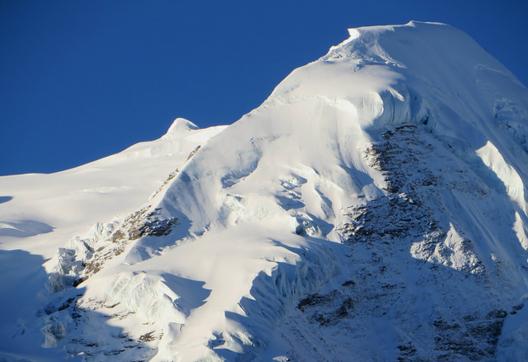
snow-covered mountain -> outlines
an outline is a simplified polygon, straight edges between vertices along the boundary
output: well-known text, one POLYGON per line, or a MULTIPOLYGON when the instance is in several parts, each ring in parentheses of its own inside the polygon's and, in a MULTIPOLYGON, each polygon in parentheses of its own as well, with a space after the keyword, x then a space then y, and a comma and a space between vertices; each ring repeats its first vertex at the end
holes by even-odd
POLYGON ((160 361, 237 360, 317 361, 528 360, 528 308, 524 308, 528 283, 528 91, 513 75, 465 34, 445 24, 411 22, 404 25, 349 29, 350 37, 316 61, 291 72, 262 105, 229 126, 201 130, 188 121, 179 118, 159 140, 139 144, 108 158, 55 174, 0 177, 0 360, 151 360, 160 361))

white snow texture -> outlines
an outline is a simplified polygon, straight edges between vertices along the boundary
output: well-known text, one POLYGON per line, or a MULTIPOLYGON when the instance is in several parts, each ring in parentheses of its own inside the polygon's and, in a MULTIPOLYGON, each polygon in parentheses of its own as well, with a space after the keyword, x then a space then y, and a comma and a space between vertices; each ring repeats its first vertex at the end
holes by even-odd
POLYGON ((528 91, 509 71, 462 32, 446 24, 413 22, 403 25, 350 28, 350 37, 316 61, 295 70, 281 82, 263 104, 230 125, 203 129, 179 117, 161 139, 138 144, 112 156, 61 173, 0 176, 0 361, 52 361, 63 360, 110 361, 152 360, 157 361, 413 361, 528 360, 528 213, 528 91))

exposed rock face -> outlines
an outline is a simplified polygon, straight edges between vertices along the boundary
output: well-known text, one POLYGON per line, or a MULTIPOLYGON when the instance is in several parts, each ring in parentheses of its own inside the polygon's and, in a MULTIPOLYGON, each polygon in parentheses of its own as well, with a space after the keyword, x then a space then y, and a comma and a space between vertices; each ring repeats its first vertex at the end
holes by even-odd
MULTIPOLYGON (((383 134, 383 141, 368 148, 365 154, 370 166, 384 175, 386 195, 351 208, 350 221, 343 226, 342 233, 349 242, 383 242, 383 240, 411 240, 411 254, 419 259, 452 267, 456 269, 478 274, 484 271, 483 265, 475 253, 472 241, 460 235, 450 219, 447 223, 437 218, 434 214, 442 214, 444 201, 441 196, 442 192, 458 191, 474 194, 478 197, 486 197, 487 191, 474 181, 472 190, 460 188, 459 184, 471 184, 470 180, 463 181, 463 174, 453 180, 440 169, 433 169, 430 164, 435 165, 434 158, 440 156, 449 162, 449 157, 453 158, 452 165, 456 166, 455 156, 441 151, 441 146, 436 140, 436 147, 425 140, 429 137, 424 129, 420 130, 416 125, 409 124, 400 126, 383 134)), ((435 164, 443 164, 439 160, 435 164)))
POLYGON ((136 212, 125 219, 123 227, 124 231, 119 230, 113 234, 113 239, 119 240, 120 235, 128 235, 128 239, 135 240, 142 237, 153 236, 162 236, 167 235, 171 232, 173 225, 177 224, 177 218, 161 218, 158 214, 159 209, 155 209, 154 211, 149 211, 148 208, 144 208, 137 212, 136 212), (119 237, 115 234, 119 232, 119 237))
MULTIPOLYGON (((471 176, 464 173, 447 176, 434 166, 446 163, 456 169, 462 161, 421 125, 404 125, 384 132, 382 141, 367 148, 365 156, 370 166, 383 174, 385 183, 385 195, 349 208, 348 220, 340 230, 348 245, 349 277, 338 289, 330 289, 306 296, 297 303, 297 311, 290 314, 283 326, 286 334, 298 335, 297 339, 307 343, 312 336, 306 332, 300 320, 327 331, 321 333, 327 345, 315 352, 321 357, 347 343, 358 348, 378 337, 362 331, 372 330, 371 322, 378 319, 387 329, 379 332, 392 336, 394 344, 383 342, 387 351, 380 351, 378 357, 397 354, 398 361, 467 361, 494 360, 505 319, 510 315, 501 306, 508 305, 514 314, 523 307, 513 305, 515 298, 496 295, 497 284, 502 282, 484 266, 470 238, 462 236, 465 229, 447 218, 446 193, 459 192, 481 201, 492 192, 471 176), (425 307, 430 319, 415 318, 425 307), (473 184, 472 189, 464 188, 465 184, 473 184), (391 347, 398 352, 390 352, 391 347)), ((355 358, 376 358, 371 349, 368 354, 354 353, 355 358)), ((295 360, 296 353, 292 351, 290 356, 295 360)))

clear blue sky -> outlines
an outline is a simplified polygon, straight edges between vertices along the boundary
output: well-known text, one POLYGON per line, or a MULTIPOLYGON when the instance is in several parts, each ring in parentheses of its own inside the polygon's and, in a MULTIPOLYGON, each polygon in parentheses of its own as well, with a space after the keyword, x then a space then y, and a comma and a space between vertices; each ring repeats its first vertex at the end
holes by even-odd
POLYGON ((346 28, 365 25, 404 23, 410 20, 438 21, 452 24, 467 32, 504 64, 526 85, 528 81, 528 1, 503 0, 399 1, 203 1, 50 1, 0 0, 0 174, 35 172, 51 172, 75 166, 111 154, 139 141, 158 138, 176 116, 186 117, 202 127, 231 123, 263 101, 277 83, 293 69, 319 57, 332 45, 347 37, 346 28))

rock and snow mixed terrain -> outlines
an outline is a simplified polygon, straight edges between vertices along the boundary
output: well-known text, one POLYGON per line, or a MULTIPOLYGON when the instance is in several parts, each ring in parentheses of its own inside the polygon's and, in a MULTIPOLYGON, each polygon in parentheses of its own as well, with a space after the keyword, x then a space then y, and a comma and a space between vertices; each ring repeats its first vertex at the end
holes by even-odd
POLYGON ((528 188, 528 91, 513 75, 465 34, 445 24, 411 22, 404 25, 349 29, 350 37, 318 60, 291 72, 262 105, 229 126, 199 130, 187 120, 177 119, 163 138, 133 146, 123 152, 77 168, 53 174, 0 177, 0 360, 191 361, 204 360, 351 361, 401 361, 528 360, 528 188))

